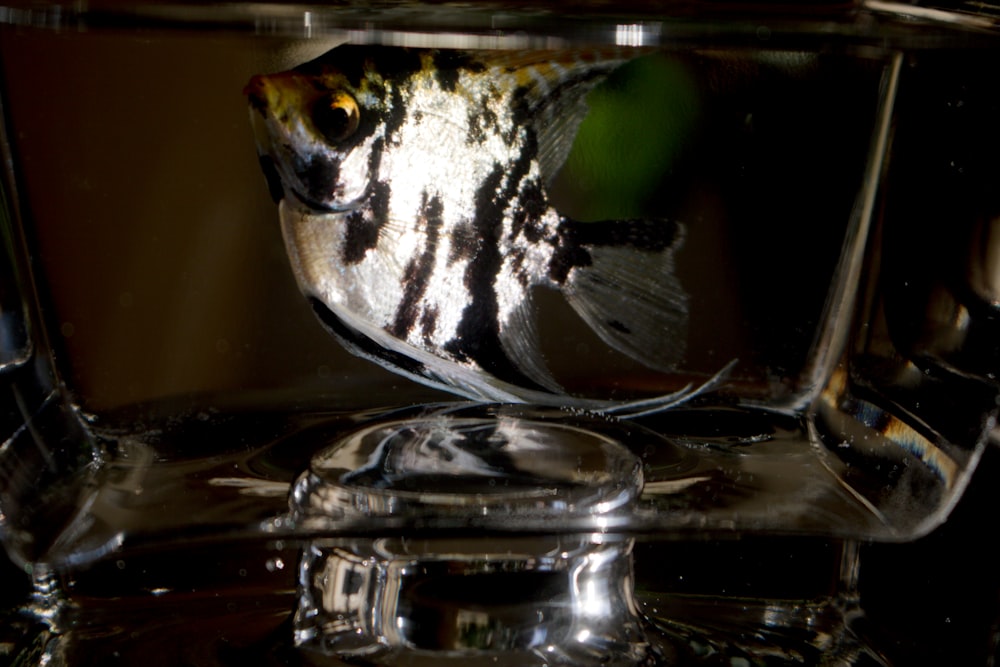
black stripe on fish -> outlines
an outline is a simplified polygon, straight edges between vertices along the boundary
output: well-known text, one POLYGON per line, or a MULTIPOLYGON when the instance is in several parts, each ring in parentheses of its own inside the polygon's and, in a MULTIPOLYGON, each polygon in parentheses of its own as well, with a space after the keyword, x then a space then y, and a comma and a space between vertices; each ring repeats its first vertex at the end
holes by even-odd
POLYGON ((496 335, 499 329, 498 316, 499 310, 494 286, 502 261, 497 242, 496 235, 502 224, 502 209, 496 205, 505 171, 501 163, 494 163, 493 170, 484 180, 475 194, 475 211, 470 225, 472 232, 478 240, 474 254, 469 258, 464 275, 464 282, 470 293, 470 302, 465 306, 455 337, 444 345, 444 349, 461 360, 473 359, 485 367, 484 361, 492 364, 498 350, 504 358, 496 335))
POLYGON ((607 323, 610 327, 619 331, 625 334, 631 334, 632 332, 626 325, 617 320, 613 319, 608 319, 607 323))
POLYGON ((389 184, 382 181, 378 181, 372 185, 367 204, 364 208, 348 214, 344 243, 342 250, 342 261, 348 265, 355 264, 363 260, 368 251, 376 247, 381 230, 387 224, 391 190, 389 184))
POLYGON ((393 143, 394 135, 406 120, 406 107, 403 94, 399 86, 393 86, 388 94, 389 100, 383 100, 384 111, 383 118, 385 125, 385 142, 393 143))
POLYGON ((383 360, 404 371, 418 376, 427 377, 425 365, 410 357, 387 348, 361 333, 350 327, 321 301, 314 297, 309 297, 309 302, 318 318, 334 337, 338 339, 344 347, 353 353, 374 360, 383 360))
POLYGON ((432 52, 432 60, 436 79, 441 88, 449 92, 455 92, 461 69, 476 74, 485 71, 485 66, 474 57, 471 53, 458 50, 441 50, 432 52))
POLYGON ((495 112, 489 108, 489 101, 488 96, 484 94, 480 98, 478 106, 470 109, 467 115, 468 130, 466 140, 467 145, 482 144, 491 135, 500 133, 499 120, 495 112))
POLYGON ((397 338, 405 339, 412 330, 417 321, 432 272, 437 251, 440 231, 443 224, 443 206, 439 196, 429 197, 424 192, 420 211, 421 225, 426 231, 426 243, 420 256, 411 260, 404 269, 403 284, 403 296, 397 308, 394 320, 387 331, 397 338))
MULTIPOLYGON (((329 211, 334 209, 327 202, 331 200, 338 201, 342 198, 342 187, 338 187, 340 176, 340 159, 328 154, 313 153, 306 156, 299 155, 292 147, 287 147, 287 152, 293 159, 292 168, 305 190, 304 192, 292 191, 296 198, 309 207, 321 211, 329 211)), ((380 125, 383 118, 391 118, 397 128, 405 118, 405 114, 401 111, 402 104, 398 91, 393 91, 400 99, 399 103, 393 105, 393 109, 399 109, 399 113, 394 113, 391 109, 376 118, 367 113, 362 114, 358 129, 349 139, 337 144, 329 144, 339 152, 348 151, 372 135, 380 125)), ((368 159, 369 167, 369 174, 377 174, 385 141, 383 136, 373 141, 368 159)), ((318 125, 315 116, 311 121, 319 134, 324 135, 324 128, 318 125)))
POLYGON ((296 72, 316 77, 319 82, 330 67, 341 73, 355 89, 359 88, 368 71, 376 71, 386 80, 395 80, 408 77, 421 70, 423 66, 419 51, 407 48, 350 44, 345 44, 295 68, 296 72))
MULTIPOLYGON (((339 151, 347 152, 370 137, 379 127, 385 127, 381 141, 392 140, 393 136, 406 120, 406 105, 402 90, 421 69, 420 57, 407 49, 393 48, 374 49, 374 59, 364 59, 364 51, 359 52, 357 47, 346 45, 335 50, 339 53, 343 49, 351 57, 345 58, 345 68, 341 70, 338 57, 337 67, 356 91, 361 87, 365 66, 372 65, 379 74, 390 74, 398 70, 400 77, 397 82, 379 85, 369 80, 369 90, 379 98, 378 112, 373 114, 370 107, 363 108, 359 115, 357 130, 343 140, 331 145, 339 151), (392 62, 395 66, 386 65, 392 62)), ((311 121, 318 134, 326 136, 324 121, 329 115, 317 113, 314 109, 310 116, 311 121)), ((383 143, 376 142, 372 147, 371 163, 374 174, 380 160, 383 143)), ((321 76, 323 66, 322 57, 296 69, 305 72, 311 71, 313 65, 318 63, 318 70, 313 76, 321 76)), ((315 102, 321 110, 324 104, 328 103, 327 97, 323 95, 315 102)), ((318 78, 315 84, 325 94, 327 89, 318 78)), ((382 81, 390 81, 389 75, 382 81)))
POLYGON ((517 198, 517 204, 513 212, 512 221, 511 240, 516 239, 521 233, 530 244, 538 243, 544 236, 544 227, 540 224, 543 216, 548 208, 548 202, 541 185, 537 179, 529 179, 522 186, 517 198))
POLYGON ((531 136, 517 158, 506 170, 501 163, 495 163, 492 171, 476 192, 474 213, 472 223, 479 239, 478 251, 467 265, 464 282, 470 294, 470 301, 465 307, 454 338, 444 345, 443 349, 461 360, 471 359, 486 371, 501 380, 517 385, 545 390, 546 388, 524 374, 506 354, 500 340, 499 308, 496 291, 496 279, 501 270, 504 258, 500 250, 500 235, 502 231, 504 211, 509 207, 530 167, 536 148, 531 136))
POLYGON ((637 219, 588 222, 583 223, 565 219, 557 227, 558 243, 549 264, 549 278, 561 285, 573 268, 591 265, 592 259, 588 248, 604 246, 630 246, 640 251, 661 252, 671 247, 676 241, 679 229, 675 222, 668 220, 657 220, 637 219))
POLYGON ((294 170, 305 189, 304 193, 295 192, 296 196, 308 206, 323 209, 328 207, 320 203, 332 198, 337 200, 340 195, 338 184, 339 180, 339 161, 329 159, 322 155, 316 154, 310 154, 306 157, 295 155, 294 170))
MULTIPOLYGON (((377 181, 371 184, 366 200, 365 210, 352 213, 348 218, 348 228, 344 246, 344 261, 349 264, 357 263, 363 259, 368 250, 373 249, 377 243, 379 233, 387 222, 391 192, 390 185, 383 181, 377 181)), ((400 128, 406 118, 403 96, 398 87, 394 87, 388 92, 392 103, 381 105, 385 109, 379 121, 385 123, 384 135, 373 141, 368 158, 369 174, 373 176, 378 174, 382 156, 387 142, 392 142, 394 133, 400 128)), ((378 123, 372 122, 368 134, 372 132, 378 123)), ((339 172, 339 163, 331 162, 336 165, 339 172)))
POLYGON ((432 345, 432 336, 436 327, 439 315, 439 311, 436 306, 428 305, 423 310, 421 314, 420 321, 421 333, 425 342, 432 345))
POLYGON ((268 155, 259 155, 259 162, 267 184, 269 193, 274 203, 278 203, 285 197, 283 182, 275 164, 274 159, 268 155))
POLYGON ((452 265, 456 262, 462 260, 470 260, 474 258, 478 251, 480 243, 479 233, 471 222, 460 222, 454 228, 450 236, 450 246, 448 260, 448 266, 452 265))
POLYGON ((560 226, 560 236, 580 245, 601 246, 629 246, 641 251, 659 252, 667 249, 675 244, 679 229, 676 222, 665 219, 627 219, 581 223, 564 220, 560 226))
MULTIPOLYGON (((570 234, 568 239, 561 233, 560 238, 550 259, 548 269, 549 278, 555 283, 561 285, 565 282, 571 270, 577 267, 590 266, 592 262, 591 254, 586 249, 572 239, 570 234)), ((559 231, 565 230, 564 225, 560 223, 559 231)))

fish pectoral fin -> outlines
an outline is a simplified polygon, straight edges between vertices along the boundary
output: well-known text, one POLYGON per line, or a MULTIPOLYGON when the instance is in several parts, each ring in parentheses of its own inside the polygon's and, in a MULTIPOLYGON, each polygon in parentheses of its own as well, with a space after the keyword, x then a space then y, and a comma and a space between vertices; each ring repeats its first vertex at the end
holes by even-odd
POLYGON ((506 318, 499 327, 499 339, 501 347, 506 355, 521 373, 534 382, 540 387, 556 394, 565 394, 564 390, 551 374, 541 352, 540 337, 536 323, 531 298, 524 299, 506 318))
POLYGON ((663 250, 650 251, 628 246, 599 246, 586 248, 592 258, 589 265, 575 267, 570 273, 564 286, 564 293, 570 305, 607 345, 650 368, 667 372, 674 370, 686 351, 689 314, 688 297, 674 271, 674 245, 663 250))

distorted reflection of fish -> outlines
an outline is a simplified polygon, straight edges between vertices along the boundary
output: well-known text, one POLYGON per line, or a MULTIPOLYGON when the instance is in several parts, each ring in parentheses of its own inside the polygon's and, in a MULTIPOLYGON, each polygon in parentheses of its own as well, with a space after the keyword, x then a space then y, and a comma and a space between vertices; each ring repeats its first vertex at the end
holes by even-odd
POLYGON ((636 53, 472 52, 344 45, 287 73, 254 77, 246 87, 261 163, 279 210, 286 245, 299 282, 325 324, 349 350, 417 381, 477 400, 534 403, 634 415, 664 409, 717 386, 733 362, 703 385, 650 399, 620 402, 570 396, 551 375, 542 355, 531 290, 538 286, 559 289, 571 306, 605 343, 654 370, 673 372, 686 351, 689 299, 675 273, 675 256, 682 244, 685 227, 673 221, 634 219, 582 223, 563 217, 549 204, 547 186, 564 163, 587 109, 586 94, 636 53))

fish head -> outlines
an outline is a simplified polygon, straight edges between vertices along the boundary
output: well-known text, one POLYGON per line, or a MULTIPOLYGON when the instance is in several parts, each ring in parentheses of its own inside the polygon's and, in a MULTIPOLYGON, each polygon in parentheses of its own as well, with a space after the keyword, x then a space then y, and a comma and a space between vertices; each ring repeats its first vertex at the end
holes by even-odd
POLYGON ((347 211, 357 207, 369 191, 374 178, 392 104, 393 84, 381 76, 375 68, 363 62, 351 68, 340 67, 326 59, 312 62, 288 72, 254 76, 244 90, 249 102, 251 119, 261 163, 274 200, 299 203, 315 211, 347 211))

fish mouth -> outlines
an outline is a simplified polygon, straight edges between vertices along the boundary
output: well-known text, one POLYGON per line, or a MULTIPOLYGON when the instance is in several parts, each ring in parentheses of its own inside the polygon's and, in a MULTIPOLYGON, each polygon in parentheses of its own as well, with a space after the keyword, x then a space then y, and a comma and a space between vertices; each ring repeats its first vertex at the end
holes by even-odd
POLYGON ((250 107, 263 115, 265 114, 270 105, 271 101, 267 92, 269 88, 268 84, 264 76, 260 75, 254 75, 243 89, 243 95, 247 97, 250 107))

